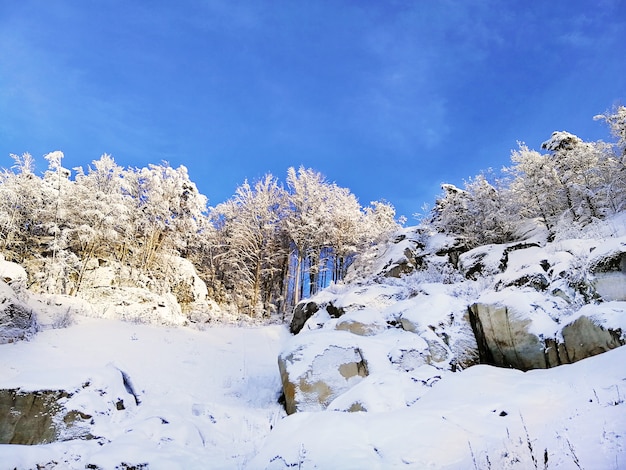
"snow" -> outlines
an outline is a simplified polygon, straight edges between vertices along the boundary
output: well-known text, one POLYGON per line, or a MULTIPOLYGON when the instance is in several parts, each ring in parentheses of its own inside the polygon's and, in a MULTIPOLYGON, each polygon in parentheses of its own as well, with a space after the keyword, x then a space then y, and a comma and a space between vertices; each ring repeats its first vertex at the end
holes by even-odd
MULTIPOLYGON (((0 388, 19 388, 25 391, 64 389, 73 393, 65 405, 93 416, 92 440, 72 440, 37 446, 0 445, 0 460, 7 469, 83 469, 89 466, 104 470, 147 464, 149 469, 348 469, 431 468, 435 469, 626 468, 626 348, 622 347, 572 364, 545 370, 519 371, 475 364, 462 356, 477 348, 467 317, 467 307, 475 302, 506 306, 510 316, 527 323, 527 331, 540 337, 560 339, 560 330, 582 316, 613 332, 626 332, 626 300, 583 305, 573 286, 590 268, 626 250, 626 217, 615 217, 606 224, 576 231, 574 238, 557 237, 555 242, 533 239, 538 246, 487 245, 460 255, 461 272, 481 267, 477 280, 437 277, 446 267, 448 257, 435 254, 454 245, 455 239, 437 233, 426 242, 415 228, 402 229, 399 242, 387 246, 371 262, 378 274, 408 259, 406 249, 427 257, 431 267, 397 278, 378 276, 332 285, 311 299, 320 306, 300 334, 291 337, 284 326, 247 327, 207 326, 202 330, 181 326, 187 319, 173 297, 150 296, 142 290, 112 285, 106 269, 93 270, 98 279, 87 299, 35 294, 21 287, 25 274, 21 267, 0 259, 0 278, 12 279, 11 285, 0 282, 0 295, 27 305, 36 312, 42 329, 28 341, 0 345, 0 388), (339 363, 364 360, 368 376, 336 377, 342 388, 326 407, 316 402, 310 409, 287 416, 279 402, 281 385, 277 357, 290 356, 289 374, 326 379, 339 363), (514 287, 517 280, 544 275, 550 288, 514 287), (346 313, 333 319, 325 307, 331 303, 346 313), (114 403, 122 398, 126 409, 116 411, 114 403)), ((187 263, 173 258, 172 265, 187 281, 194 300, 206 297, 206 288, 187 263)), ((624 276, 619 270, 607 275, 624 276)))
MULTIPOLYGON (((432 468, 453 469, 488 468, 487 458, 493 468, 533 468, 533 456, 543 467, 544 450, 548 457, 548 468, 576 468, 574 459, 578 459, 582 468, 622 468, 626 461, 626 450, 623 439, 626 432, 626 407, 623 402, 626 374, 623 365, 626 358, 626 348, 619 348, 607 353, 554 369, 523 372, 486 366, 475 366, 457 374, 450 374, 436 384, 411 407, 393 411, 348 413, 333 411, 294 414, 280 421, 249 468, 281 469, 300 464, 301 468, 342 469, 432 468)), ((366 386, 365 380, 357 386, 366 386)))
POLYGON ((574 315, 569 319, 569 323, 571 323, 581 316, 586 316, 597 325, 606 329, 610 329, 616 331, 621 331, 623 336, 626 335, 626 302, 622 301, 615 301, 598 304, 589 304, 584 306, 574 315))
MULTIPOLYGON (((533 468, 533 457, 543 466, 544 451, 548 454, 549 468, 575 468, 574 458, 585 468, 622 468, 626 463, 626 408, 624 404, 626 348, 620 348, 573 364, 552 369, 523 372, 480 365, 455 374, 418 361, 403 370, 397 369, 403 351, 427 349, 427 343, 418 335, 395 328, 371 337, 323 328, 290 338, 282 326, 254 328, 215 327, 200 331, 188 328, 170 328, 126 323, 115 320, 76 316, 73 325, 62 329, 46 329, 29 341, 0 346, 0 388, 76 390, 89 381, 95 390, 74 394, 72 406, 95 416, 92 432, 99 440, 74 440, 39 446, 0 445, 0 459, 7 468, 27 469, 55 461, 59 465, 46 468, 84 469, 87 464, 103 469, 117 469, 122 464, 149 464, 149 469, 281 469, 294 467, 323 469, 404 468, 470 469, 487 468, 533 468), (293 342, 308 346, 302 354, 320 354, 328 346, 330 334, 334 345, 361 348, 371 373, 331 403, 326 411, 300 412, 287 417, 277 401, 281 384, 276 361, 279 352, 293 350, 293 342), (119 381, 120 370, 128 376, 140 402, 137 406, 119 381), (122 397, 128 405, 124 411, 107 411, 107 400, 122 397), (368 412, 347 412, 357 402, 368 412)), ((624 324, 624 301, 585 306, 578 314, 601 318, 613 327, 624 324)), ((455 301, 432 287, 432 293, 404 301, 432 307, 433 322, 445 311, 458 308, 455 301)))
POLYGON ((93 412, 103 407, 96 397, 77 393, 83 403, 74 403, 96 416, 93 432, 100 440, 63 442, 42 446, 0 445, 0 460, 10 468, 35 468, 37 463, 64 462, 59 468, 84 469, 88 463, 111 470, 123 462, 131 464, 150 463, 150 469, 241 468, 256 451, 271 427, 285 414, 278 402, 281 387, 276 364, 277 355, 288 333, 284 327, 243 328, 219 327, 199 331, 186 328, 170 328, 133 324, 112 320, 77 317, 74 325, 68 328, 42 331, 31 341, 0 346, 0 388, 20 387, 25 390, 58 389, 75 390, 86 382, 96 383, 99 389, 116 396, 125 393, 120 391, 119 370, 127 374, 139 396, 141 404, 106 416, 93 412))
POLYGON ((15 263, 5 261, 4 256, 0 253, 0 280, 9 280, 13 282, 21 282, 25 283, 27 279, 27 275, 25 269, 21 266, 15 263))

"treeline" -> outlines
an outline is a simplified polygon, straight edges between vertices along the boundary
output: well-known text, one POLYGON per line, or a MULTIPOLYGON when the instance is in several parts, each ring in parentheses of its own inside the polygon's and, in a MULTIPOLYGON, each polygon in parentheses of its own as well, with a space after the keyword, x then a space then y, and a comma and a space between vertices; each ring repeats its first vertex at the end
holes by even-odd
POLYGON ((585 142, 573 134, 561 131, 553 133, 550 139, 542 144, 543 153, 529 149, 523 142, 511 155, 512 165, 503 169, 499 178, 490 173, 483 173, 466 182, 463 189, 447 184, 442 186, 444 193, 436 202, 426 223, 437 231, 455 234, 464 238, 468 248, 491 243, 505 243, 515 239, 521 221, 533 219, 546 226, 550 236, 554 236, 557 223, 563 223, 583 226, 595 220, 626 210, 626 107, 621 106, 594 118, 607 123, 616 142, 611 144, 603 142, 585 142))
POLYGON ((377 202, 363 208, 350 191, 326 181, 321 174, 309 169, 289 169, 285 187, 271 174, 252 184, 245 182, 230 200, 211 208, 207 207, 207 198, 200 194, 183 166, 175 169, 165 163, 144 168, 121 168, 106 154, 86 168, 75 168, 73 173, 62 166, 63 153, 53 152, 45 156, 49 166, 41 178, 34 173, 34 159, 28 154, 12 156, 15 165, 0 174, 0 251, 5 258, 24 265, 29 273, 31 288, 77 296, 83 286, 85 270, 96 260, 109 260, 131 269, 119 269, 119 283, 166 290, 171 256, 181 256, 190 260, 209 288, 210 296, 219 303, 231 305, 243 313, 258 316, 286 310, 330 282, 341 280, 358 251, 380 239, 397 227, 394 208, 389 203, 377 202))

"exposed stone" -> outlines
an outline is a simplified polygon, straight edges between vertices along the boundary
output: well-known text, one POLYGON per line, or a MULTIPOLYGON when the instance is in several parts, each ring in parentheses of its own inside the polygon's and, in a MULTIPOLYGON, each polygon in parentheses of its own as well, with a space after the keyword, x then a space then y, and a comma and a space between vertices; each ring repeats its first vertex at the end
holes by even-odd
POLYGON ((417 256, 415 250, 424 248, 423 245, 418 245, 413 249, 406 247, 404 251, 404 258, 392 263, 385 273, 385 277, 401 278, 402 275, 411 273, 424 266, 424 261, 422 257, 417 256))
POLYGON ((192 310, 204 309, 207 305, 208 288, 203 280, 199 277, 193 264, 188 260, 181 257, 170 257, 169 262, 169 266, 174 269, 170 276, 169 282, 171 286, 171 290, 184 313, 188 313, 192 310))
POLYGON ((513 315, 508 307, 503 305, 494 305, 475 303, 469 307, 471 324, 477 340, 481 362, 494 365, 525 370, 548 367, 544 352, 545 346, 540 338, 528 331, 528 327, 531 322, 529 318, 518 318, 513 315))
POLYGON ((86 424, 91 417, 76 410, 66 411, 62 404, 72 395, 64 390, 46 390, 30 392, 26 392, 19 389, 2 389, 0 393, 0 444, 14 444, 33 445, 44 444, 62 440, 92 437, 86 424))
POLYGON ((564 343, 560 343, 554 338, 546 338, 544 341, 545 346, 544 350, 546 365, 546 367, 554 367, 559 365, 568 364, 573 362, 570 358, 564 343))
POLYGON ((597 294, 605 301, 626 301, 626 252, 616 251, 605 256, 601 256, 591 262, 590 270, 593 275, 593 279, 592 284, 597 294))
POLYGON ((326 306, 326 310, 332 318, 338 318, 344 315, 345 311, 342 307, 337 307, 330 302, 326 306))
POLYGON ((92 430, 97 428, 97 421, 103 418, 109 421, 112 414, 125 410, 133 409, 139 402, 128 375, 111 364, 102 369, 94 370, 92 376, 81 384, 63 389, 26 390, 18 388, 10 388, 0 389, 0 444, 12 444, 35 445, 78 439, 93 439, 92 430))
POLYGON ((495 290, 500 290, 507 287, 530 287, 538 291, 545 291, 550 286, 550 282, 544 272, 539 271, 535 272, 521 272, 518 276, 508 280, 505 282, 500 281, 495 287, 495 290))
POLYGON ((371 322, 373 323, 366 322, 362 322, 357 320, 351 319, 346 319, 348 320, 338 322, 336 326, 336 330, 341 330, 348 331, 354 334, 361 336, 368 336, 375 335, 387 329, 387 325, 379 323, 371 322))
POLYGON ((11 288, 4 282, 0 280, 0 344, 10 343, 26 339, 36 333, 38 328, 36 318, 33 312, 26 305, 19 301, 11 288))
POLYGON ((296 334, 300 332, 304 326, 307 320, 315 313, 320 309, 316 302, 308 301, 306 302, 301 302, 295 306, 293 317, 290 326, 290 331, 292 334, 296 334))
POLYGON ((626 270, 623 271, 601 272, 594 275, 593 281, 591 283, 597 294, 605 301, 626 301, 626 270))
POLYGON ((501 272, 501 264, 502 254, 505 249, 505 245, 485 245, 471 250, 461 254, 458 261, 458 268, 466 279, 476 280, 481 277, 487 275, 494 275, 501 272))
POLYGON ((312 362, 305 367, 303 372, 299 374, 293 370, 293 365, 302 360, 301 349, 285 354, 280 355, 278 361, 285 399, 285 409, 289 415, 297 411, 316 411, 325 409, 335 398, 353 386, 363 377, 368 375, 367 366, 359 349, 352 347, 329 346, 320 354, 315 357, 312 362))
POLYGON ((425 338, 427 343, 430 354, 431 360, 438 363, 443 362, 449 359, 449 351, 447 347, 436 337, 430 338, 425 338))
POLYGON ((605 352, 625 344, 621 330, 616 330, 606 329, 596 324, 586 316, 581 316, 573 322, 567 325, 563 328, 562 333, 568 357, 573 362, 605 352))
POLYGON ((540 368, 548 368, 571 363, 605 352, 625 344, 626 338, 620 328, 606 328, 583 314, 558 331, 554 331, 554 337, 540 337, 530 331, 532 320, 527 317, 513 314, 510 307, 504 305, 475 303, 469 307, 470 317, 479 348, 480 359, 482 363, 525 370, 540 368), (560 336, 564 339, 561 343, 557 339, 560 336))

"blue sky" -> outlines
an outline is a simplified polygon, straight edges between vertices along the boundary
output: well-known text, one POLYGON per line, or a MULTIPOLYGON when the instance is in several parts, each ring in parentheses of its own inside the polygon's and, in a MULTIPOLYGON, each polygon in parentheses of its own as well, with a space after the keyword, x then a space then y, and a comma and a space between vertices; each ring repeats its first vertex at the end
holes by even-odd
POLYGON ((611 139, 605 127, 591 118, 617 104, 626 104, 626 2, 619 0, 553 0, 549 1, 485 0, 351 1, 123 0, 21 0, 0 5, 0 167, 11 167, 10 153, 32 153, 40 171, 45 170, 44 153, 62 149, 65 167, 86 166, 106 151, 122 166, 140 167, 163 161, 188 167, 190 176, 213 206, 229 198, 245 179, 253 180, 269 172, 283 179, 289 166, 310 166, 341 186, 350 188, 363 204, 385 198, 407 217, 434 201, 442 182, 457 184, 487 168, 506 165, 518 139, 537 149, 555 130, 567 130, 586 140, 611 139))

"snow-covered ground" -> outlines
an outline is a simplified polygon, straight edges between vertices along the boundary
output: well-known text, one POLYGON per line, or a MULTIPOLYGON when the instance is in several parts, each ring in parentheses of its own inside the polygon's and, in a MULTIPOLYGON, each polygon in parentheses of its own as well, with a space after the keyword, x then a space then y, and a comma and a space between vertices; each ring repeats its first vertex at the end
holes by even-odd
POLYGON ((140 400, 138 407, 126 399, 126 410, 97 413, 103 406, 100 397, 80 394, 82 402, 77 404, 96 421, 91 432, 100 439, 78 440, 35 446, 0 445, 0 468, 35 469, 39 465, 48 464, 43 468, 76 469, 95 468, 108 469, 121 468, 122 464, 132 465, 149 464, 149 469, 241 469, 259 450, 267 434, 285 414, 278 400, 281 388, 276 359, 288 331, 279 325, 256 328, 217 327, 201 331, 185 328, 166 328, 75 316, 75 325, 62 329, 50 329, 40 332, 29 341, 0 345, 0 388, 20 388, 24 390, 79 389, 86 382, 94 383, 103 395, 117 399, 112 370, 121 370, 127 375, 140 400))
POLYGON ((626 348, 622 347, 574 364, 529 372, 478 365, 456 374, 449 374, 431 388, 429 392, 410 407, 387 412, 361 412, 353 413, 330 411, 296 413, 281 421, 250 466, 255 469, 313 468, 322 469, 386 469, 390 468, 463 470, 472 469, 622 469, 626 468, 626 348))
POLYGON ((122 370, 128 376, 141 404, 126 406, 126 410, 98 415, 98 396, 83 396, 81 406, 96 418, 91 432, 100 439, 71 441, 35 446, 0 445, 1 468, 33 469, 37 468, 80 469, 88 468, 113 469, 146 464, 148 469, 267 469, 299 468, 336 469, 437 468, 458 469, 507 468, 626 469, 626 348, 620 348, 573 364, 552 369, 523 372, 480 365, 445 377, 411 407, 387 412, 302 412, 286 417, 277 400, 280 388, 276 358, 288 334, 280 325, 255 328, 216 327, 202 331, 131 324, 118 321, 77 317, 74 325, 63 329, 47 329, 30 340, 0 346, 0 388, 47 389, 78 389, 87 381, 97 386, 101 395, 115 397, 111 370, 122 370))
MULTIPOLYGON (((331 286, 314 298, 320 305, 328 303, 347 311, 339 318, 331 318, 328 310, 322 308, 308 320, 302 333, 291 339, 286 326, 242 327, 213 326, 202 330, 178 326, 153 326, 100 317, 114 314, 100 297, 91 309, 79 298, 39 296, 19 289, 17 297, 5 284, 5 305, 15 302, 36 313, 43 330, 26 336, 30 340, 0 345, 0 389, 75 391, 66 406, 94 418, 88 429, 94 440, 76 439, 38 446, 0 445, 0 470, 149 469, 390 469, 545 469, 626 470, 626 346, 567 365, 525 372, 476 364, 465 356, 477 349, 470 326, 463 318, 472 302, 507 293, 507 302, 529 307, 536 319, 539 305, 552 305, 530 331, 547 337, 583 314, 621 338, 625 328, 624 267, 593 274, 588 280, 606 301, 584 305, 567 281, 583 280, 589 266, 603 265, 626 246, 626 225, 620 217, 604 235, 605 225, 578 239, 562 239, 525 248, 507 254, 508 271, 500 268, 504 246, 490 245, 460 255, 460 272, 446 270, 437 246, 431 248, 430 267, 398 278, 357 279, 352 283, 331 286), (358 348, 367 360, 368 377, 351 377, 356 384, 322 411, 301 411, 287 417, 278 400, 282 389, 277 359, 281 351, 313 355, 301 365, 313 363, 329 346, 358 348), (543 276, 561 295, 549 299, 532 287, 508 287, 521 277, 543 276), (457 358, 462 372, 448 371, 448 362, 436 360, 431 343, 445 333, 448 356, 457 358), (432 355, 428 366, 409 355, 405 365, 401 352, 423 352, 432 355), (474 281, 464 277, 479 262, 483 273, 474 281), (369 411, 345 412, 357 401, 369 411), (543 260, 549 261, 550 270, 544 271, 543 260), (307 349, 294 349, 294 345, 305 344, 307 349)), ((408 236, 363 268, 392 269, 394 260, 408 261, 406 248, 418 244, 408 236)), ((22 279, 27 275, 11 263, 5 263, 1 278, 22 279)), ((343 363, 322 360, 322 369, 340 369, 343 363)), ((164 319, 151 308, 151 322, 164 319)), ((437 235, 432 242, 444 245, 448 241, 437 235)))

